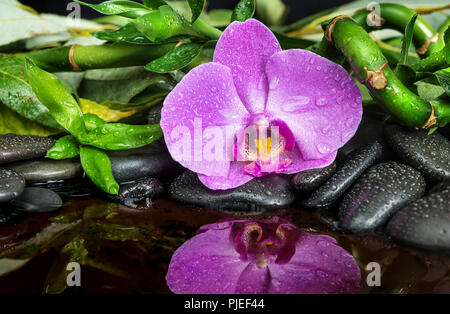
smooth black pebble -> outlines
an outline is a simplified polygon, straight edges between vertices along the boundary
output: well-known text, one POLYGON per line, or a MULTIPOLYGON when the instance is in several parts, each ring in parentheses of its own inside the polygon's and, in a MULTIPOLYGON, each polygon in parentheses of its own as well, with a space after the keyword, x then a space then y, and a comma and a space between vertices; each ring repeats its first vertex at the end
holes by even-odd
POLYGON ((63 203, 62 199, 60 198, 58 194, 48 189, 39 188, 35 187, 27 188, 24 191, 12 204, 13 207, 23 211, 38 213, 44 213, 56 211, 62 207, 63 203))
POLYGON ((72 159, 58 160, 47 159, 43 159, 18 162, 5 165, 6 168, 11 169, 23 175, 27 183, 40 183, 52 181, 56 181, 73 179, 79 177, 83 174, 83 170, 80 161, 76 158, 72 159))
POLYGON ((396 211, 421 197, 425 191, 426 187, 425 180, 418 171, 407 165, 392 161, 373 166, 357 180, 355 184, 344 197, 339 208, 339 227, 354 233, 374 230, 384 225, 387 221, 396 211))
POLYGON ((4 203, 9 202, 17 197, 24 191, 25 187, 25 181, 22 175, 8 169, 0 169, 0 203, 4 203))
POLYGON ((291 183, 295 190, 299 192, 311 192, 315 190, 325 182, 335 172, 336 168, 336 162, 334 162, 329 165, 323 168, 311 169, 300 172, 294 175, 291 180, 291 183))
POLYGON ((45 156, 48 150, 55 144, 56 140, 50 137, 45 137, 26 135, 7 134, 3 135, 0 135, 0 164, 13 162, 22 160, 29 159, 37 158, 45 156))
POLYGON ((203 185, 195 172, 186 171, 173 181, 169 189, 169 193, 172 198, 184 204, 188 204, 198 206, 206 209, 239 211, 254 212, 278 209, 288 206, 294 202, 296 197, 290 185, 290 176, 272 174, 260 178, 256 178, 237 188, 226 190, 212 190, 203 185))
POLYGON ((450 141, 443 136, 436 132, 430 135, 422 131, 410 131, 396 125, 390 125, 385 128, 385 132, 388 142, 396 153, 407 163, 417 169, 428 179, 435 181, 450 181, 450 141))
POLYGON ((173 178, 183 171, 182 167, 172 159, 164 143, 157 141, 149 145, 141 148, 119 151, 112 151, 107 153, 111 161, 113 176, 120 183, 134 181, 146 177, 154 177, 159 178, 162 180, 173 178))
POLYGON ((154 178, 142 178, 132 183, 123 185, 120 187, 118 196, 114 196, 111 198, 117 201, 126 205, 134 205, 134 203, 140 202, 149 199, 154 199, 158 197, 164 193, 164 186, 158 179, 154 178))
POLYGON ((397 242, 413 247, 450 254, 450 183, 443 189, 438 189, 438 191, 420 199, 410 204, 396 213, 389 222, 386 228, 387 233, 397 242))
POLYGON ((333 175, 321 186, 310 195, 304 199, 300 201, 300 205, 307 208, 316 209, 328 207, 338 200, 345 192, 361 175, 361 174, 382 157, 383 147, 381 143, 377 141, 375 141, 356 150, 347 157, 345 161, 341 164, 333 175))

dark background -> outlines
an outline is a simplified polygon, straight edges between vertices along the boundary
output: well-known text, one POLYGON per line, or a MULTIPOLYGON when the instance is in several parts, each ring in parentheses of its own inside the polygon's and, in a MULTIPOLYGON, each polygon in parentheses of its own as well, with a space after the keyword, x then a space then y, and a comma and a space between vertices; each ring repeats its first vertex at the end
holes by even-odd
MULTIPOLYGON (((287 23, 293 22, 303 17, 334 7, 350 2, 350 0, 283 0, 283 2, 291 9, 287 19, 287 23)), ((30 6, 42 13, 54 13, 62 15, 66 15, 69 13, 66 9, 68 3, 72 1, 68 0, 21 0, 22 3, 30 6)), ((220 8, 233 9, 236 4, 240 0, 208 0, 208 9, 216 9, 220 8)), ((82 18, 92 18, 102 15, 87 7, 82 7, 82 18)), ((85 2, 94 3, 99 3, 105 0, 85 0, 85 2)))

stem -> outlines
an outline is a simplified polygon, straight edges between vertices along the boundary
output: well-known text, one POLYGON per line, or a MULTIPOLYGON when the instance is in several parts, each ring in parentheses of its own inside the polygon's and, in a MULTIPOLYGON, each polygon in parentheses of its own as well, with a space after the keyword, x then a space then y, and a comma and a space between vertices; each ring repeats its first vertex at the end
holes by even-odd
POLYGON ((427 129, 434 126, 445 125, 448 118, 448 112, 444 112, 441 108, 432 107, 431 104, 423 100, 418 96, 407 88, 397 77, 388 65, 386 59, 379 48, 366 31, 352 20, 346 17, 333 20, 334 26, 331 34, 335 47, 341 51, 346 57, 349 63, 358 77, 369 89, 373 97, 381 103, 389 113, 401 123, 406 126, 415 129, 427 129))
MULTIPOLYGON (((125 43, 116 43, 108 45, 80 46, 75 46, 73 53, 74 59, 79 68, 84 70, 144 65, 151 61, 164 55, 175 47, 175 43, 151 46, 145 45, 137 45, 125 43)), ((18 57, 27 57, 31 59, 41 68, 49 72, 72 71, 73 67, 69 60, 70 46, 61 47, 25 53, 17 54, 18 57)))
POLYGON ((434 72, 440 69, 447 67, 448 65, 446 61, 445 54, 444 50, 443 49, 439 51, 434 53, 426 58, 425 59, 417 60, 411 63, 411 68, 415 70, 417 72, 434 72))
MULTIPOLYGON (((380 3, 380 12, 382 20, 381 28, 391 28, 403 32, 408 22, 409 22, 416 12, 402 5, 389 3, 380 3)), ((421 47, 437 33, 428 22, 419 15, 415 23, 414 30, 414 43, 417 48, 421 47)), ((378 29, 371 26, 367 23, 367 17, 370 13, 365 9, 359 11, 352 16, 354 20, 368 32, 378 29)), ((440 50, 444 47, 444 43, 443 38, 437 38, 436 42, 430 42, 425 55, 428 56, 440 50)))
POLYGON ((208 24, 200 18, 198 18, 192 25, 193 28, 202 34, 212 39, 219 39, 223 32, 216 28, 208 24))

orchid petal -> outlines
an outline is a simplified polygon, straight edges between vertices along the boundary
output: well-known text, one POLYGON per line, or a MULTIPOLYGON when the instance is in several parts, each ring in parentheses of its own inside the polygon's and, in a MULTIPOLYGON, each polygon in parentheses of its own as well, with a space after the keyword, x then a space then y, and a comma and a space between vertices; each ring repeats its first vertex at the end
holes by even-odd
POLYGON ((200 181, 207 187, 214 190, 225 190, 234 188, 242 185, 248 182, 254 178, 253 176, 244 171, 244 166, 249 162, 231 162, 229 170, 227 176, 209 176, 201 174, 198 174, 200 181))
POLYGON ((226 294, 235 293, 239 277, 248 264, 241 261, 238 254, 233 248, 229 240, 230 228, 225 229, 212 229, 199 234, 193 238, 184 243, 181 247, 177 249, 172 258, 166 278, 168 286, 174 293, 191 294, 226 294))
POLYGON ((296 251, 288 264, 278 264, 274 263, 270 265, 271 282, 269 293, 282 294, 343 293, 353 293, 359 290, 360 276, 360 270, 352 256, 342 248, 336 245, 336 240, 328 236, 303 233, 296 245, 296 251))
POLYGON ((264 111, 268 91, 267 80, 265 73, 265 66, 270 57, 275 53, 282 50, 274 34, 262 23, 254 19, 250 19, 244 22, 234 22, 229 25, 224 32, 217 43, 214 55, 214 61, 225 65, 231 69, 235 85, 239 94, 247 109, 252 113, 260 113, 264 111))
POLYGON ((361 120, 362 114, 361 94, 354 80, 344 68, 326 59, 306 50, 293 49, 276 53, 268 61, 266 67, 269 89, 266 111, 270 114, 286 122, 296 138, 296 142, 304 160, 319 159, 329 155, 341 147, 354 135, 361 120))
POLYGON ((233 140, 234 132, 245 124, 245 118, 248 112, 240 100, 233 83, 230 69, 218 63, 206 63, 191 70, 165 99, 161 115, 161 125, 166 143, 172 157, 182 165, 194 172, 210 176, 226 176, 230 166, 230 162, 233 158, 233 149, 227 149, 227 143, 229 137, 233 140), (208 159, 205 153, 205 149, 211 140, 204 134, 217 129, 221 138, 216 139, 218 146, 218 155, 213 158, 208 159))

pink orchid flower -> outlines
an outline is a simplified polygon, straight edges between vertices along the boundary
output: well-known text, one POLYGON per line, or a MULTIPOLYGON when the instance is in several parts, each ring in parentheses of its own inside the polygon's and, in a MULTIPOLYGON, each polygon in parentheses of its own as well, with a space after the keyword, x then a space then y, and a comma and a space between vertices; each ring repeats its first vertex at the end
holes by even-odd
POLYGON ((173 158, 185 167, 197 173, 201 182, 211 189, 230 189, 241 185, 256 177, 272 173, 290 174, 313 168, 325 167, 333 162, 339 149, 354 135, 362 117, 361 93, 353 78, 341 66, 307 50, 295 49, 282 51, 276 37, 266 26, 254 19, 250 19, 245 22, 233 22, 226 29, 217 44, 212 62, 200 65, 189 72, 166 98, 162 111, 161 125, 167 146, 173 158), (250 126, 256 130, 256 139, 250 139, 248 133, 250 126), (218 128, 227 132, 216 132, 218 128))
POLYGON ((203 226, 193 238, 185 242, 173 255, 166 278, 168 286, 174 293, 183 294, 263 294, 354 293, 359 291, 361 274, 355 260, 347 251, 336 245, 335 239, 324 235, 314 235, 303 232, 288 221, 277 217, 256 221, 232 220, 203 226))

